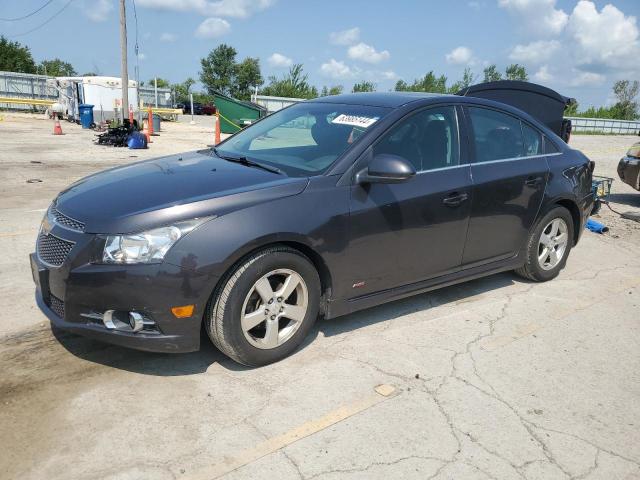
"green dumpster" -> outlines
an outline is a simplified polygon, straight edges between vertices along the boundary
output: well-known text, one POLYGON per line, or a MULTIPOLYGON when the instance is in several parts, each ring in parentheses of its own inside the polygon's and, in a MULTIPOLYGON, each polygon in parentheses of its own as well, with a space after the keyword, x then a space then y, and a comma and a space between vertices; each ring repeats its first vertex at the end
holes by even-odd
POLYGON ((215 105, 220 115, 221 132, 228 134, 235 133, 241 129, 266 115, 266 110, 259 106, 250 102, 244 102, 222 94, 216 93, 214 96, 215 105))

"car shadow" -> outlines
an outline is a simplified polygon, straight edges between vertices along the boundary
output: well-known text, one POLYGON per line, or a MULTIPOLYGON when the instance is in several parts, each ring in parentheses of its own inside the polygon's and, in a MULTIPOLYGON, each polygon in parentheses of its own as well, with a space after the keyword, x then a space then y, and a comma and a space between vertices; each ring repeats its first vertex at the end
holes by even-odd
POLYGON ((640 192, 636 193, 613 193, 609 195, 609 199, 611 202, 632 207, 636 208, 640 208, 640 192))
MULTIPOLYGON (((204 331, 201 332, 201 347, 199 351, 181 354, 143 352, 108 344, 74 334, 52 327, 52 333, 63 347, 71 354, 84 360, 109 367, 146 375, 159 376, 181 376, 202 373, 216 363, 231 371, 243 371, 252 369, 233 362, 213 346, 204 331)), ((509 273, 502 273, 414 296, 333 319, 318 321, 300 348, 310 346, 321 331, 327 338, 394 319, 414 312, 423 311, 442 305, 460 302, 475 296, 509 286, 517 282, 527 282, 509 273)))

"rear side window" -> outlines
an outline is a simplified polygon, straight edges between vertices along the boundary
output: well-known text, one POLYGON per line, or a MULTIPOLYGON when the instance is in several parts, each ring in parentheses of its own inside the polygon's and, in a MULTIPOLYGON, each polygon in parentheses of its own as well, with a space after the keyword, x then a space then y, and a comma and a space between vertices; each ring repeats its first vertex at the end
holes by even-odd
POLYGON ((473 139, 475 144, 476 162, 486 162, 521 157, 525 154, 522 130, 520 120, 510 115, 493 110, 475 107, 469 107, 469 114, 473 130, 473 139))
POLYGON ((544 150, 545 154, 547 154, 558 153, 559 151, 558 147, 550 140, 546 137, 544 139, 544 150))
POLYGON ((522 128, 524 143, 525 155, 530 156, 541 155, 543 152, 543 148, 542 135, 538 131, 526 124, 527 123, 522 122, 522 128))

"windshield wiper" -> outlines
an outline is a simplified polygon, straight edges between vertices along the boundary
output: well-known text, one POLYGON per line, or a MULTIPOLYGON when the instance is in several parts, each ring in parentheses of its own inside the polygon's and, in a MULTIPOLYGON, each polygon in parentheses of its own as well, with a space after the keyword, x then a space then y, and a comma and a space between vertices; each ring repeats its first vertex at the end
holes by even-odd
POLYGON ((276 167, 274 167, 262 164, 249 159, 247 157, 243 156, 236 157, 223 155, 218 152, 217 148, 214 147, 213 152, 220 158, 232 162, 241 164, 250 167, 259 168, 276 174, 285 175, 285 173, 281 170, 276 167))

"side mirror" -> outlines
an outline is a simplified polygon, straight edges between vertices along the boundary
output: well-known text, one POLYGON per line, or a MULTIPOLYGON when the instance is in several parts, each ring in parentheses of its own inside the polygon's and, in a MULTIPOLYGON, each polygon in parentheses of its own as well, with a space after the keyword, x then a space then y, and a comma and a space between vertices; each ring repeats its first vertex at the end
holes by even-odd
POLYGON ((416 172, 414 166, 407 160, 399 156, 390 154, 380 154, 373 157, 368 167, 362 170, 356 174, 356 183, 360 184, 375 183, 400 183, 406 181, 415 176, 416 172))

